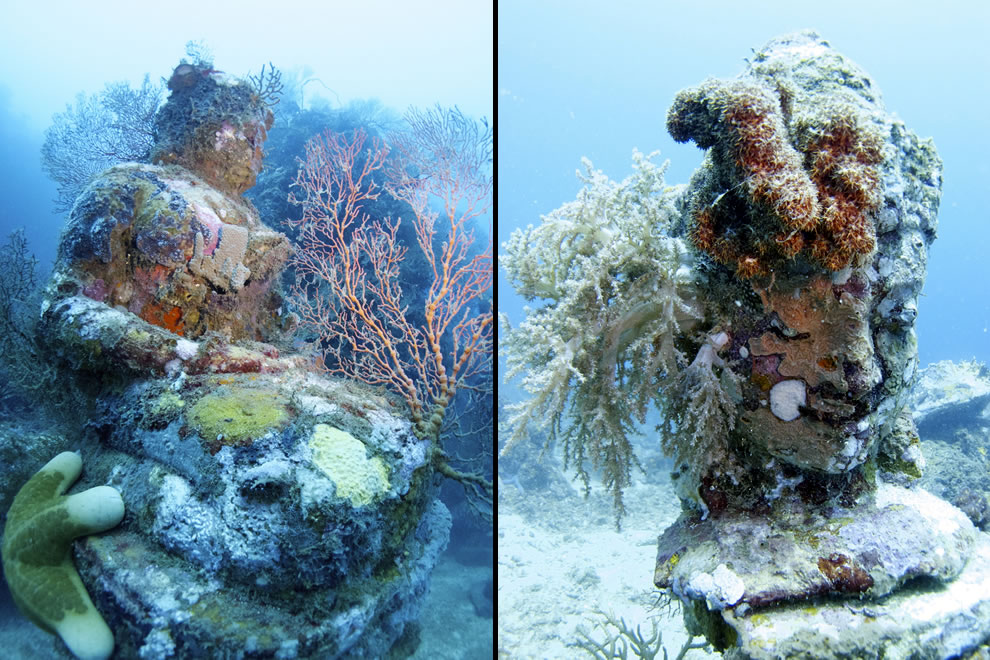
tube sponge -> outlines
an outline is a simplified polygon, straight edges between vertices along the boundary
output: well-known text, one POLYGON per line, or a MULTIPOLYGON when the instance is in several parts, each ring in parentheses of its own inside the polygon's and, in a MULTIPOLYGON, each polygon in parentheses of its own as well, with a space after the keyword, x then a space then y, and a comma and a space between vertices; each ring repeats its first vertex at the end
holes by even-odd
POLYGON ((51 460, 24 485, 15 497, 7 516, 2 547, 4 573, 15 603, 28 618, 45 630, 59 635, 72 653, 82 660, 104 660, 112 654, 114 646, 113 634, 91 600, 71 560, 71 543, 75 538, 107 530, 117 525, 124 516, 124 504, 118 491, 108 486, 101 486, 67 496, 63 494, 80 476, 83 461, 77 452, 63 452, 51 460))

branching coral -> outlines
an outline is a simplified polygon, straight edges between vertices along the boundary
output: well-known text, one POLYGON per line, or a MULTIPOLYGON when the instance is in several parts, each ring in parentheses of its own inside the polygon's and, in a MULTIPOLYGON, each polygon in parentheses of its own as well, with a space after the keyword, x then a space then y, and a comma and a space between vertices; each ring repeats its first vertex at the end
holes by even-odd
MULTIPOLYGON (((637 624, 634 630, 622 617, 596 608, 593 613, 597 616, 593 626, 604 635, 601 641, 591 636, 590 632, 579 626, 577 630, 578 639, 568 646, 579 648, 589 653, 596 660, 626 660, 629 656, 630 650, 640 660, 654 660, 662 653, 664 660, 668 659, 668 653, 663 644, 663 639, 655 617, 651 617, 650 621, 652 630, 649 636, 644 635, 641 624, 637 624)), ((689 634, 674 660, 682 660, 690 649, 706 649, 710 644, 705 640, 695 641, 695 634, 689 634)))
POLYGON ((266 76, 265 65, 263 65, 258 76, 247 75, 255 89, 255 92, 262 101, 270 108, 271 108, 279 103, 284 87, 281 81, 281 71, 276 68, 270 61, 268 65, 269 70, 266 76))
POLYGON ((679 93, 667 117, 668 132, 679 142, 692 140, 701 148, 710 149, 706 177, 693 202, 692 243, 721 263, 735 268, 736 274, 744 279, 770 274, 778 264, 804 254, 832 271, 845 267, 856 254, 869 254, 875 249, 875 229, 870 215, 880 207, 882 189, 878 165, 882 162, 882 135, 869 121, 859 118, 856 108, 837 106, 826 125, 798 125, 795 131, 802 136, 793 142, 789 128, 789 92, 783 88, 773 89, 759 82, 709 80, 699 86, 679 93))
POLYGON ((511 434, 503 453, 524 437, 529 422, 536 420, 549 428, 550 442, 562 438, 566 463, 574 465, 587 485, 586 459, 603 472, 603 483, 613 493, 618 515, 623 512, 621 494, 636 460, 627 436, 687 361, 675 341, 703 315, 694 287, 683 242, 666 234, 676 213, 673 203, 677 191, 663 184, 664 167, 652 163, 650 157, 634 151, 634 174, 617 184, 584 160, 586 174, 578 176, 587 184, 576 199, 544 217, 540 226, 514 232, 499 260, 522 294, 549 300, 543 308, 527 311, 527 318, 514 330, 502 316, 509 378, 525 372, 521 383, 533 398, 511 407, 511 434))
POLYGON ((57 185, 57 196, 54 202, 56 213, 68 212, 84 189, 100 172, 117 164, 132 161, 147 162, 149 152, 154 143, 154 118, 160 106, 163 89, 160 83, 151 84, 150 76, 146 74, 139 89, 135 89, 125 82, 108 83, 99 94, 88 95, 78 94, 74 105, 69 105, 64 112, 55 114, 45 134, 45 140, 41 150, 41 165, 43 170, 57 185))
POLYGON ((683 496, 693 499, 698 499, 697 485, 710 470, 721 471, 732 464, 728 444, 729 434, 736 425, 736 403, 732 395, 739 392, 739 378, 729 369, 721 369, 725 365, 717 353, 730 341, 726 332, 720 332, 707 339, 690 365, 679 374, 672 385, 663 410, 662 445, 665 453, 676 457, 679 465, 687 465, 688 472, 681 481, 684 486, 683 496), (716 375, 715 368, 720 368, 721 375, 716 375))
POLYGON ((37 259, 31 252, 23 228, 8 234, 6 242, 0 245, 0 382, 0 409, 8 409, 29 403, 33 405, 38 404, 49 409, 53 419, 72 419, 72 415, 65 412, 77 410, 80 404, 80 395, 73 380, 60 374, 40 344, 37 336, 39 299, 37 259))

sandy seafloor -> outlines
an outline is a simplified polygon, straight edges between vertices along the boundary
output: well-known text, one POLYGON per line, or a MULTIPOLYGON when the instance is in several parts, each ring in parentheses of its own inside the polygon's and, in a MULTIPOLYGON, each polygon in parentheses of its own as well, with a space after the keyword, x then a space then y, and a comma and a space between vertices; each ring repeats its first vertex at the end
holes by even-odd
MULTIPOLYGON (((415 660, 486 660, 492 657, 493 641, 493 619, 477 614, 469 596, 470 589, 484 582, 491 574, 491 565, 463 565, 456 560, 449 549, 438 562, 420 620, 420 646, 411 658, 415 660)), ((4 660, 75 660, 59 639, 34 626, 16 610, 4 585, 0 585, 0 657, 4 660)), ((125 660, 114 654, 113 660, 125 660)))
MULTIPOLYGON (((567 646, 576 640, 578 627, 584 628, 596 641, 605 638, 601 630, 594 627, 596 608, 623 617, 631 629, 639 625, 647 636, 651 630, 651 618, 657 621, 668 656, 674 659, 687 637, 679 610, 668 611, 654 607, 658 591, 652 585, 658 535, 679 516, 680 503, 666 475, 644 477, 634 472, 634 484, 625 493, 626 514, 620 532, 615 528, 611 496, 593 479, 591 496, 585 500, 580 482, 572 483, 572 495, 525 492, 516 484, 499 483, 498 533, 497 612, 499 658, 579 659, 592 657, 585 650, 567 646)), ((709 650, 691 649, 684 658, 721 657, 709 650)))

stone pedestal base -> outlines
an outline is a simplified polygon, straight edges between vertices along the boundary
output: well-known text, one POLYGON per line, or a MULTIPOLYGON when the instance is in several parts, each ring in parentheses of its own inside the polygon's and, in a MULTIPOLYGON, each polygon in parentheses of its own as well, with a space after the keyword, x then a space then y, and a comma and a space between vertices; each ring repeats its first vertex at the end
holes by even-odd
POLYGON ((980 533, 970 560, 961 574, 946 585, 927 580, 910 584, 878 602, 852 599, 834 599, 785 605, 740 615, 729 609, 721 613, 726 623, 736 634, 736 646, 724 654, 726 658, 740 659, 813 658, 943 658, 958 657, 990 641, 990 535, 980 533))
POLYGON ((718 518, 706 520, 684 516, 660 536, 655 583, 686 604, 687 623, 732 658, 948 657, 976 646, 990 637, 990 536, 977 531, 961 511, 924 490, 884 484, 852 505, 811 506, 795 498, 776 502, 772 512, 727 512, 718 518))

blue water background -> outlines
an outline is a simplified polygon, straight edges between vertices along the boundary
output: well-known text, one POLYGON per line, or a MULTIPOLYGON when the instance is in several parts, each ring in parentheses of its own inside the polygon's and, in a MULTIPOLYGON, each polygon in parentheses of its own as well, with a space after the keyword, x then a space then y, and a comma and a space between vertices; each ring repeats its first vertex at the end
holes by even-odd
POLYGON ((201 42, 212 52, 215 68, 237 76, 255 75, 269 61, 289 76, 297 72, 320 81, 306 86, 307 99, 319 95, 335 109, 358 100, 376 99, 400 116, 409 107, 456 106, 472 118, 493 117, 493 30, 494 8, 492 1, 431 0, 427 3, 402 3, 389 0, 286 0, 276 3, 259 0, 176 0, 166 3, 136 3, 131 0, 88 0, 82 3, 59 0, 10 0, 0 3, 0 242, 15 228, 26 227, 26 233, 43 266, 50 266, 65 217, 51 211, 56 186, 41 171, 39 149, 53 116, 75 102, 77 93, 98 94, 108 82, 124 81, 137 89, 146 73, 154 83, 167 78, 186 53, 187 41, 201 42))

